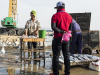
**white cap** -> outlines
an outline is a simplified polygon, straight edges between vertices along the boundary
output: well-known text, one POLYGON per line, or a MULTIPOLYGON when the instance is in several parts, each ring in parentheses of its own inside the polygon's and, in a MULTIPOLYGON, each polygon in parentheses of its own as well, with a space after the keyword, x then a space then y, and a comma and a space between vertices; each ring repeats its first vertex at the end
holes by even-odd
POLYGON ((58 3, 57 1, 56 7, 53 8, 55 8, 60 7, 58 6, 65 7, 65 3, 61 1, 59 1, 58 3))

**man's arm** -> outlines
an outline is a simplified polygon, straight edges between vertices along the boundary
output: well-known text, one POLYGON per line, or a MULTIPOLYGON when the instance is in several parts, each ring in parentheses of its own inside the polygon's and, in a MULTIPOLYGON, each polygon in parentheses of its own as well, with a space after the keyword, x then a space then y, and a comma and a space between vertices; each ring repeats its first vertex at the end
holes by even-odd
POLYGON ((25 27, 25 36, 27 36, 28 28, 28 22, 27 20, 25 27))
POLYGON ((25 30, 25 36, 27 36, 27 30, 25 30))
POLYGON ((40 23, 37 19, 36 24, 37 22, 37 28, 35 32, 35 33, 37 36, 38 30, 42 29, 41 28, 40 23))
POLYGON ((72 23, 70 23, 69 30, 73 31, 72 30, 72 23))
POLYGON ((56 27, 56 23, 51 23, 51 26, 52 30, 57 32, 58 33, 62 33, 63 35, 64 31, 65 30, 62 30, 56 27))

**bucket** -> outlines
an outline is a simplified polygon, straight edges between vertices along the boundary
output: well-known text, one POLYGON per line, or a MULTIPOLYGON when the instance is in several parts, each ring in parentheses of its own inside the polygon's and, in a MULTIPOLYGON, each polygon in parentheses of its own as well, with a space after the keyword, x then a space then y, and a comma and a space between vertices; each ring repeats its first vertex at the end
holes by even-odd
POLYGON ((39 30, 39 38, 45 38, 46 32, 46 30, 39 30))

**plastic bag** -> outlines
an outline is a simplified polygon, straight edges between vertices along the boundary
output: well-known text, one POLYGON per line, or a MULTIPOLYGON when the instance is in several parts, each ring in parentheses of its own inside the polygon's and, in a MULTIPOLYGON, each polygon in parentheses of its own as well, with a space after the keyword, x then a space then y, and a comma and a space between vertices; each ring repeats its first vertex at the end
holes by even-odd
POLYGON ((69 41, 71 36, 71 31, 69 29, 69 31, 63 34, 61 42, 64 41, 69 41))

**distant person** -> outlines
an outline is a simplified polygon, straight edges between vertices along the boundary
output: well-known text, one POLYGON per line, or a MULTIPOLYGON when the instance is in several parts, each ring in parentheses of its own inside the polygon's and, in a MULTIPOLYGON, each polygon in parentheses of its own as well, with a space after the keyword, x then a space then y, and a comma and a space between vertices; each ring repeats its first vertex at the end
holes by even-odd
POLYGON ((54 32, 54 35, 52 43, 53 58, 53 74, 51 73, 50 75, 59 75, 59 59, 60 51, 62 50, 64 58, 65 70, 65 75, 69 75, 70 73, 70 66, 69 51, 69 41, 67 42, 65 41, 61 42, 62 37, 64 33, 67 33, 65 32, 69 31, 71 22, 72 22, 72 18, 71 15, 70 15, 66 12, 65 11, 65 3, 61 1, 59 2, 58 2, 55 8, 56 10, 57 8, 57 12, 52 16, 51 23, 51 27, 54 32))
MULTIPOLYGON (((37 36, 38 32, 38 31, 41 27, 40 28, 40 23, 37 19, 36 21, 36 13, 33 9, 30 13, 31 18, 26 22, 25 29, 25 35, 28 36, 37 36)), ((35 42, 28 42, 28 49, 32 49, 32 44, 33 46, 34 50, 37 46, 37 43, 35 42)), ((34 52, 34 55, 36 59, 36 52, 34 52)))
POLYGON ((78 23, 73 19, 72 26, 72 41, 71 48, 72 46, 71 50, 71 54, 75 54, 75 47, 77 44, 78 54, 82 54, 82 32, 78 23))

